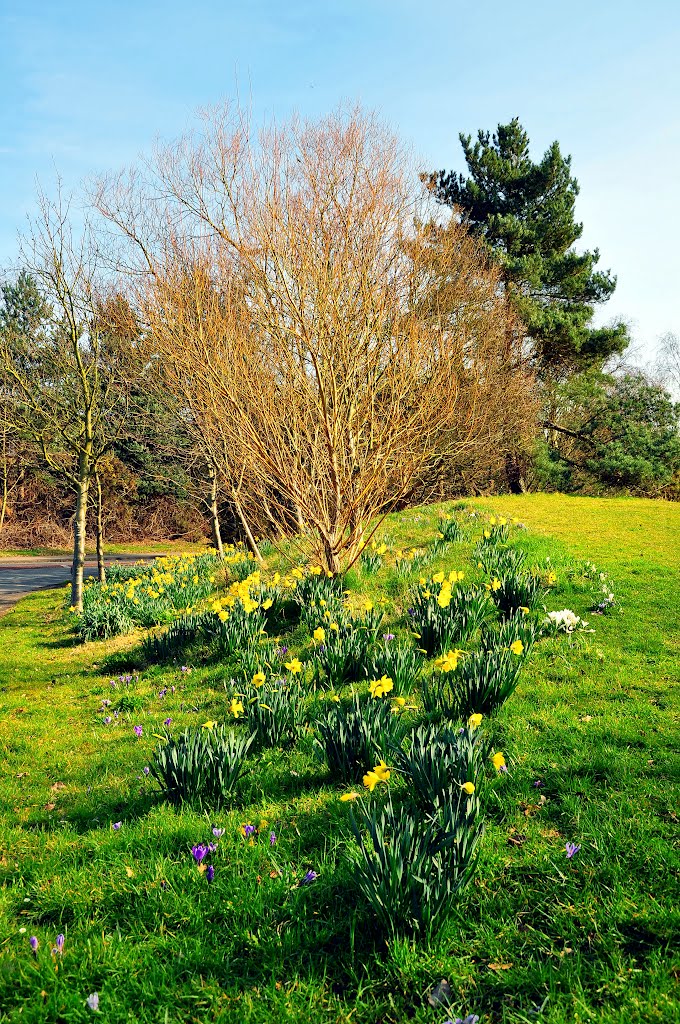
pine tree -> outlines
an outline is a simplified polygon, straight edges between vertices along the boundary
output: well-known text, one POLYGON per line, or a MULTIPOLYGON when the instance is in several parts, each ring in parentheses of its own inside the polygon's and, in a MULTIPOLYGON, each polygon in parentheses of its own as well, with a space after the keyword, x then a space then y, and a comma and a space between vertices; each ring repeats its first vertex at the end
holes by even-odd
POLYGON ((582 235, 583 225, 574 220, 574 204, 580 188, 571 173, 571 157, 562 155, 557 141, 552 144, 538 163, 533 162, 529 153, 529 137, 516 117, 508 125, 499 125, 495 135, 480 130, 474 145, 471 136, 459 134, 470 176, 443 171, 422 177, 439 202, 453 208, 473 234, 483 237, 500 268, 507 297, 525 326, 536 368, 543 377, 559 378, 592 365, 602 364, 610 355, 623 351, 628 343, 627 327, 622 323, 597 329, 590 327, 595 306, 608 300, 616 287, 616 278, 608 272, 594 270, 599 259, 599 250, 576 253, 572 247, 582 235))

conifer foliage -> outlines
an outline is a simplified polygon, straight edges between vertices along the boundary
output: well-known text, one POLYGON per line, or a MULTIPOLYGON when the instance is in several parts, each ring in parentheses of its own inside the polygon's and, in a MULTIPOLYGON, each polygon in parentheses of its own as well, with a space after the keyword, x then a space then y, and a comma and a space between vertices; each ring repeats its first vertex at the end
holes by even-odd
POLYGON ((595 306, 611 298, 617 279, 608 272, 595 270, 599 257, 598 249, 578 253, 572 248, 582 235, 583 225, 574 219, 574 204, 580 188, 571 173, 571 157, 562 155, 558 142, 553 142, 538 163, 529 154, 529 137, 516 117, 508 124, 499 124, 495 134, 479 130, 475 143, 470 136, 459 134, 470 176, 442 170, 422 177, 439 202, 453 208, 472 233, 484 239, 500 268, 507 298, 525 326, 536 368, 546 377, 561 377, 605 360, 608 356, 623 351, 628 343, 626 326, 622 323, 596 329, 590 327, 595 306))

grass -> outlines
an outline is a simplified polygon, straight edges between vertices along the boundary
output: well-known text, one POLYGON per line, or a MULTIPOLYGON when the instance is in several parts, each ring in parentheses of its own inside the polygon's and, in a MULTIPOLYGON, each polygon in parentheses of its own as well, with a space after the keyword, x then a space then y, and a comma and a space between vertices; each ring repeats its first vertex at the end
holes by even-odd
MULTIPOLYGON (((493 722, 495 748, 504 750, 511 771, 494 783, 478 876, 460 900, 456 917, 427 949, 404 941, 387 945, 357 900, 342 852, 350 841, 347 810, 316 759, 309 735, 292 752, 267 751, 248 775, 241 805, 215 815, 173 810, 159 800, 143 772, 163 718, 171 715, 174 727, 225 717, 227 667, 214 663, 147 667, 129 688, 111 690, 112 666, 138 660, 139 636, 77 646, 64 613, 61 591, 30 595, 0 622, 0 1022, 78 1022, 93 1018, 85 997, 99 991, 101 1017, 108 1022, 332 1022, 336 1024, 437 1024, 474 1011, 484 1022, 618 1022, 652 1024, 677 1020, 678 932, 675 837, 678 823, 678 634, 680 506, 649 501, 531 495, 486 500, 477 506, 518 517, 529 527, 514 540, 536 561, 550 557, 559 578, 548 605, 585 614, 592 597, 583 579, 573 572, 574 557, 592 559, 611 579, 622 610, 590 620, 596 633, 537 643, 517 691, 493 722), (212 886, 194 867, 189 847, 209 838, 212 825, 223 827, 212 886), (101 700, 127 697, 117 728, 102 726, 101 700), (444 977, 453 991, 450 1007, 431 1007, 427 994, 444 977), (239 831, 246 821, 262 827, 251 845, 239 831), (63 957, 49 953, 58 931, 66 935, 63 957), (296 885, 309 868, 320 874, 313 886, 296 885), (573 861, 564 856, 567 840, 582 845, 573 861), (32 934, 42 943, 35 957, 27 944, 32 934), (142 724, 145 735, 137 741, 132 724, 142 724)), ((396 546, 427 545, 437 533, 438 506, 390 517, 382 530, 396 546)), ((349 573, 350 590, 387 596, 396 622, 409 584, 386 565, 373 575, 349 573)), ((470 546, 455 544, 425 569, 463 568, 470 546)))

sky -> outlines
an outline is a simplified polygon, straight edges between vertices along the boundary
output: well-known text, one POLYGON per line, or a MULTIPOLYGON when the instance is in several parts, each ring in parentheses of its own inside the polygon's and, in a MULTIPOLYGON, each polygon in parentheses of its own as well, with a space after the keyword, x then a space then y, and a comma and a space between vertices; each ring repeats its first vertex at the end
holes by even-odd
POLYGON ((518 116, 528 133, 535 159, 556 139, 572 159, 572 169, 581 187, 576 212, 585 227, 579 248, 599 248, 601 267, 618 275, 615 295, 597 314, 598 324, 621 318, 629 323, 640 363, 652 361, 661 334, 680 331, 680 202, 677 195, 680 158, 680 4, 675 0, 505 0, 429 0, 286 0, 181 0, 120 0, 106 5, 70 0, 0 0, 0 269, 16 265, 19 236, 34 208, 37 183, 50 194, 59 175, 66 191, 79 190, 86 179, 133 162, 159 139, 170 140, 191 126, 197 109, 239 96, 257 119, 322 116, 346 101, 376 112, 413 150, 422 169, 465 170, 458 133, 475 134, 518 116))

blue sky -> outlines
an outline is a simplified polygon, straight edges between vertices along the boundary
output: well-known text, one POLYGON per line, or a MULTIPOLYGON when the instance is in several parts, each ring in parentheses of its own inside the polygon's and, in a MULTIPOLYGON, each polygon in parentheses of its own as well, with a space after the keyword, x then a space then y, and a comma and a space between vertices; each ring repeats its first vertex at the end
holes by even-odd
POLYGON ((680 334, 680 203, 677 196, 680 147, 680 5, 676 0, 570 0, 489 0, 416 3, 405 0, 249 1, 123 0, 111 3, 0 0, 0 268, 16 261, 17 236, 33 206, 36 179, 49 191, 58 172, 67 188, 77 188, 83 178, 134 160, 158 138, 171 138, 190 125, 195 108, 240 94, 257 117, 324 114, 343 101, 357 101, 376 112, 412 146, 424 169, 464 169, 457 132, 475 133, 519 115, 538 156, 554 138, 573 159, 573 170, 582 187, 576 212, 585 225, 583 245, 601 249, 601 266, 618 274, 618 289, 598 320, 623 317, 629 321, 643 360, 652 358, 658 337, 670 329, 680 334))

